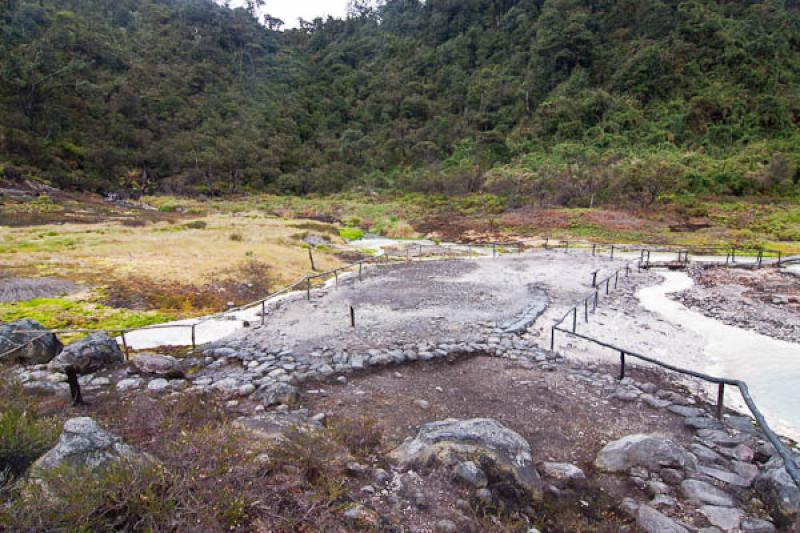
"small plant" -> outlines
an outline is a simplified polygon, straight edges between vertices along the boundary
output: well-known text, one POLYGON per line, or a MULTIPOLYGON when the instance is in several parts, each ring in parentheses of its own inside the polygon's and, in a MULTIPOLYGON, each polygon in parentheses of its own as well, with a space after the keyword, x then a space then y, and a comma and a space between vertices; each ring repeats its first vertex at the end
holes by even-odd
POLYGON ((201 220, 196 220, 198 221, 193 221, 186 224, 183 226, 189 229, 203 229, 207 228, 207 224, 206 222, 201 220))
POLYGON ((238 233, 231 233, 229 236, 230 241, 239 242, 243 241, 243 237, 242 234, 237 232, 238 233))

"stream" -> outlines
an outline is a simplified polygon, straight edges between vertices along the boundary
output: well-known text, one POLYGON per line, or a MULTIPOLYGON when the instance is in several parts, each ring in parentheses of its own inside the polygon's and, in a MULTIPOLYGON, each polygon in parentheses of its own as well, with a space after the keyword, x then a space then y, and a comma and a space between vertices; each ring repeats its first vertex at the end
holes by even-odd
MULTIPOLYGON (((706 344, 702 347, 706 367, 692 369, 709 374, 742 380, 746 382, 756 403, 765 415, 772 428, 781 433, 796 439, 800 438, 800 364, 800 345, 776 339, 725 324, 686 307, 682 304, 668 297, 668 294, 682 291, 692 287, 693 281, 685 272, 661 272, 666 280, 661 284, 639 290, 637 295, 643 307, 661 316, 670 322, 681 326, 701 336, 706 344)), ((726 390, 726 404, 749 414, 738 392, 729 386, 726 390)))

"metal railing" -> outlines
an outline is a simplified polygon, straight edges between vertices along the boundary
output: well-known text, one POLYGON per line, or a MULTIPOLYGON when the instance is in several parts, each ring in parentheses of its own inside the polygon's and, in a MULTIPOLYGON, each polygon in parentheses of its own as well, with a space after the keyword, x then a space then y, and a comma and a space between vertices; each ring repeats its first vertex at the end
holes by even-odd
MULTIPOLYGON (((620 358, 619 380, 625 379, 626 357, 630 357, 653 364, 664 369, 703 380, 717 385, 716 417, 722 419, 724 408, 725 385, 737 387, 748 409, 767 438, 783 461, 787 472, 798 487, 800 487, 800 470, 791 453, 771 428, 753 400, 746 382, 736 379, 713 376, 696 371, 679 367, 593 337, 577 331, 579 308, 583 308, 584 323, 589 323, 589 306, 591 301, 592 313, 596 310, 601 289, 605 284, 605 293, 609 295, 610 281, 614 278, 614 288, 617 288, 622 269, 618 269, 613 273, 599 282, 597 282, 597 271, 593 272, 592 286, 595 290, 572 307, 551 326, 551 351, 555 351, 556 332, 561 332, 614 351, 618 353, 620 358), (561 326, 572 315, 572 328, 566 328, 561 326)), ((643 267, 641 257, 635 261, 638 271, 643 267)), ((631 271, 630 264, 625 264, 626 279, 631 271)))

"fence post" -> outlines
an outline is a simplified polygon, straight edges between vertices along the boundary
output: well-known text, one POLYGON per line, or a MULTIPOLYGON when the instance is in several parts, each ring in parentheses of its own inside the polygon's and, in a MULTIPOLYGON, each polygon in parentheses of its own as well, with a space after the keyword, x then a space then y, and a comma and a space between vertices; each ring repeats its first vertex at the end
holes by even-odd
POLYGON ((554 352, 555 343, 555 339, 556 327, 552 325, 551 330, 551 337, 550 350, 554 352))
POLYGON ((593 243, 592 246, 592 256, 594 257, 596 254, 596 243, 593 243))
POLYGON ((599 271, 595 271, 591 274, 593 275, 592 283, 592 287, 595 288, 596 286, 596 281, 597 275, 599 271))
POLYGON ((130 360, 129 349, 128 344, 127 344, 125 335, 125 331, 121 331, 121 338, 123 345, 126 360, 130 360))
POLYGON ((619 274, 619 270, 618 269, 615 273, 615 279, 614 288, 617 289, 618 285, 619 274))
POLYGON ((620 354, 620 378, 619 376, 620 381, 624 379, 625 377, 625 352, 621 351, 620 354))
POLYGON ((494 243, 493 242, 492 247, 493 257, 496 257, 496 244, 494 243))
POLYGON ((266 307, 265 301, 262 300, 261 305, 261 326, 265 325, 265 317, 266 311, 265 307, 266 307))
POLYGON ((546 237, 544 245, 545 250, 549 249, 548 248, 549 241, 549 237, 546 237))
POLYGON ((607 296, 609 293, 610 281, 610 277, 606 279, 606 284, 605 289, 607 296))
POLYGON ((585 322, 588 323, 588 296, 585 300, 584 298, 584 314, 585 322))
POLYGON ((307 285, 306 289, 307 295, 307 300, 310 301, 311 299, 311 281, 310 277, 307 277, 306 279, 307 285))
POLYGON ((717 402, 716 411, 716 417, 721 421, 723 413, 724 393, 724 383, 719 383, 718 388, 717 402))
POLYGON ((735 247, 734 247, 731 252, 731 262, 734 263, 736 262, 736 257, 735 255, 736 251, 735 247))
POLYGON ((196 324, 192 324, 191 327, 191 337, 192 351, 195 352, 196 350, 196 324))
POLYGON ((410 249, 408 246, 406 249, 406 262, 409 262, 410 260, 410 249))
POLYGON ((780 268, 781 264, 782 256, 782 252, 780 249, 778 252, 778 257, 777 264, 780 268))
POLYGON ((354 309, 352 305, 350 305, 349 308, 350 313, 351 327, 354 328, 356 327, 355 318, 355 314, 354 309))
POLYGON ((627 262, 625 266, 626 274, 626 278, 629 278, 630 276, 630 266, 627 262))
POLYGON ((363 263, 360 262, 359 265, 359 271, 358 275, 359 277, 359 281, 362 281, 362 271, 363 263))
POLYGON ((64 369, 66 374, 73 406, 84 404, 82 397, 76 369, 71 364, 64 369))
POLYGON ((336 270, 334 270, 335 280, 335 286, 338 287, 338 280, 339 278, 338 273, 338 269, 336 270))
POLYGON ((614 258, 615 247, 612 243, 610 254, 610 259, 613 260, 614 258))
POLYGON ((598 305, 599 295, 599 291, 597 290, 595 290, 594 296, 592 313, 596 312, 597 307, 598 305))
POLYGON ((310 246, 308 249, 309 260, 310 258, 311 269, 312 271, 316 271, 314 260, 311 248, 310 246))
POLYGON ((576 332, 577 322, 577 306, 573 308, 573 326, 572 330, 574 334, 576 332))

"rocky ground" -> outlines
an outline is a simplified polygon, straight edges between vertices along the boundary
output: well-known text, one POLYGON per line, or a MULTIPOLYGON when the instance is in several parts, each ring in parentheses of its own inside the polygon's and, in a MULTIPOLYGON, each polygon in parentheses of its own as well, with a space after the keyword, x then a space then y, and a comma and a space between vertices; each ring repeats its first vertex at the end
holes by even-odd
POLYGON ((772 268, 757 269, 707 268, 696 267, 689 270, 695 284, 692 288, 677 295, 678 299, 688 307, 699 311, 708 316, 734 326, 755 331, 761 334, 792 342, 800 342, 800 279, 796 275, 772 268))
MULTIPOLYGON (((75 433, 105 431, 82 419, 67 424, 58 446, 36 468, 49 468, 67 457, 98 457, 91 447, 101 447, 102 463, 136 455, 122 444, 133 444, 157 462, 171 455, 165 441, 177 439, 172 428, 184 420, 160 416, 156 401, 221 411, 228 431, 242 433, 274 476, 294 476, 288 492, 304 510, 293 527, 279 525, 295 508, 255 516, 275 530, 315 530, 333 520, 333 530, 438 531, 549 531, 746 532, 791 531, 799 525, 800 494, 751 420, 729 412, 721 422, 711 416, 711 406, 680 382, 651 369, 634 367, 620 383, 616 368, 565 337, 549 352, 549 325, 589 291, 592 271, 607 273, 623 265, 604 259, 553 252, 510 258, 413 263, 372 270, 363 282, 342 280, 339 286, 316 291, 310 303, 298 297, 271 310, 265 325, 205 347, 201 354, 179 357, 140 353, 128 364, 108 340, 97 336, 69 346, 50 361, 46 353, 59 347, 42 342, 14 372, 27 391, 43 398, 65 398, 64 368, 78 368, 87 405, 74 408, 73 414, 98 418, 120 436, 75 437, 75 433), (318 502, 320 471, 340 462, 343 478, 324 484, 325 504, 318 502), (348 444, 348 455, 332 455, 333 441, 348 444), (351 330, 347 311, 351 304, 357 311, 357 327, 351 330), (136 425, 118 414, 139 408, 136 425), (277 443, 260 452, 259 442, 277 443)), ((636 310, 634 287, 657 281, 656 274, 634 273, 609 292, 584 328, 602 328, 633 343, 645 338, 654 344, 672 334, 665 324, 636 310), (629 317, 629 325, 609 330, 618 317, 629 317)), ((672 342, 691 343, 688 336, 672 342)))

